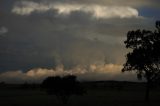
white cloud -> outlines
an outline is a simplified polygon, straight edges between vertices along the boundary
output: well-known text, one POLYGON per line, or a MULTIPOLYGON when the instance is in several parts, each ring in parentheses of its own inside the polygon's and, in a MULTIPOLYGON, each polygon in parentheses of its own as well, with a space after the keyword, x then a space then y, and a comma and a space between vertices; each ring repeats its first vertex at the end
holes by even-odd
POLYGON ((116 74, 122 71, 120 71, 123 67, 121 65, 113 64, 103 64, 95 65, 97 64, 92 64, 91 66, 90 64, 90 69, 94 72, 106 73, 110 73, 111 75, 111 73, 116 74))
POLYGON ((25 1, 21 1, 23 2, 17 2, 14 7, 13 6, 12 12, 20 15, 30 15, 32 12, 37 11, 42 12, 46 12, 46 11, 55 9, 58 10, 58 14, 68 15, 73 12, 76 11, 81 11, 87 13, 92 13, 93 17, 98 18, 126 18, 139 17, 138 11, 134 8, 127 6, 111 6, 105 5, 107 6, 95 4, 76 4, 58 3, 49 3, 51 4, 44 3, 40 3, 25 1))
POLYGON ((74 75, 79 76, 77 77, 81 80, 85 80, 89 79, 94 80, 119 80, 119 76, 121 80, 129 79, 132 80, 134 79, 133 76, 130 78, 128 78, 129 75, 129 77, 134 73, 128 74, 124 74, 125 76, 123 79, 123 75, 121 71, 122 67, 121 65, 111 64, 93 64, 88 68, 86 68, 81 66, 77 66, 69 70, 65 70, 63 66, 64 65, 60 65, 55 69, 48 69, 42 68, 32 69, 26 72, 18 71, 11 71, 5 72, 0 74, 0 81, 12 82, 12 83, 17 81, 18 82, 30 81, 32 82, 36 81, 40 82, 45 78, 49 76, 55 76, 74 75), (100 77, 101 76, 103 77, 100 77))
POLYGON ((0 28, 0 35, 4 34, 8 32, 8 29, 7 28, 3 26, 3 27, 0 28))
POLYGON ((57 4, 59 5, 55 5, 54 8, 57 9, 60 14, 69 14, 74 11, 82 11, 88 13, 93 13, 93 16, 97 18, 113 18, 117 17, 121 18, 125 18, 138 17, 138 11, 135 9, 130 7, 114 6, 109 6, 93 5, 81 5, 65 4, 57 4))

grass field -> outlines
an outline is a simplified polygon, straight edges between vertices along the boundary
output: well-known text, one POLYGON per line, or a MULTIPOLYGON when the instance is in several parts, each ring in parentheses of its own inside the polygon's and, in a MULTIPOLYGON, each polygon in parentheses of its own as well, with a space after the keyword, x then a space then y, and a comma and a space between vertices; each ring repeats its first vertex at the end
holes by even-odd
POLYGON ((154 89, 151 93, 150 98, 150 102, 148 102, 148 103, 144 101, 145 89, 145 87, 141 84, 127 84, 124 86, 120 88, 116 86, 111 86, 109 83, 106 87, 104 83, 99 85, 95 84, 86 84, 86 88, 87 92, 85 95, 81 96, 71 96, 69 100, 68 104, 62 104, 60 100, 59 100, 53 95, 47 95, 45 91, 40 89, 20 89, 15 87, 5 88, 1 88, 0 91, 0 106, 62 106, 60 105, 65 106, 160 106, 160 90, 158 89, 154 89))

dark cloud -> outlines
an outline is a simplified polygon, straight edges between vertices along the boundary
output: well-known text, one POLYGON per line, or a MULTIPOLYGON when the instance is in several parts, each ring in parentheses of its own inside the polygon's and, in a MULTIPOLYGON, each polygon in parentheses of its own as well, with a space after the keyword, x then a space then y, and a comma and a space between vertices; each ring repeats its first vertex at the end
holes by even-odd
MULTIPOLYGON (((0 72, 18 70, 26 71, 33 68, 56 68, 57 65, 63 64, 65 69, 71 69, 76 66, 80 65, 86 67, 90 66, 90 64, 109 64, 109 63, 122 65, 124 63, 126 51, 123 42, 125 39, 127 31, 130 30, 140 28, 153 29, 155 19, 143 17, 147 15, 140 14, 141 16, 134 17, 120 18, 119 16, 107 18, 97 18, 94 16, 94 12, 87 12, 83 10, 75 10, 70 12, 70 14, 60 14, 58 9, 54 8, 44 11, 34 10, 28 15, 21 14, 17 14, 12 11, 15 6, 19 6, 18 2, 22 2, 26 0, 16 0, 11 2, 4 0, 2 0, 0 4, 0 22, 0 33, 3 32, 5 27, 7 30, 7 34, 5 31, 5 36, 1 37, 0 35, 0 72), (1 27, 3 30, 2 32, 1 27)), ((61 0, 63 1, 55 0, 49 0, 45 1, 39 0, 27 0, 29 2, 38 2, 42 4, 46 4, 52 2, 57 3, 55 2, 68 3, 89 4, 92 0, 77 0, 75 3, 75 0, 61 0)), ((136 4, 140 5, 139 3, 144 6, 149 4, 153 6, 153 3, 149 3, 142 0, 133 3, 133 0, 132 1, 132 5, 124 0, 121 0, 130 7, 136 7, 132 9, 137 12, 139 8, 134 5, 136 4)), ((96 3, 100 5, 108 5, 108 3, 115 4, 115 1, 109 0, 102 0, 102 2, 95 0, 92 1, 94 5, 96 3)), ((123 3, 118 5, 122 5, 123 3)))

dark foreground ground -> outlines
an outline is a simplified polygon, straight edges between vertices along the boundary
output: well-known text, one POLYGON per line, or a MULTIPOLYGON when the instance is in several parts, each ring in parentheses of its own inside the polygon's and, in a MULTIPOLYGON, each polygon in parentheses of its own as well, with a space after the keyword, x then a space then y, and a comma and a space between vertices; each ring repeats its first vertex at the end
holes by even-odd
POLYGON ((145 91, 145 87, 143 83, 120 82, 114 82, 110 81, 112 82, 87 82, 83 83, 84 86, 87 92, 85 95, 81 96, 74 96, 70 97, 68 104, 62 104, 60 100, 59 100, 54 96, 47 95, 45 91, 41 89, 40 89, 37 84, 34 88, 30 88, 26 89, 24 85, 4 85, 0 87, 0 106, 160 106, 160 89, 158 86, 157 88, 152 90, 150 97, 150 102, 145 102, 144 99, 145 91))

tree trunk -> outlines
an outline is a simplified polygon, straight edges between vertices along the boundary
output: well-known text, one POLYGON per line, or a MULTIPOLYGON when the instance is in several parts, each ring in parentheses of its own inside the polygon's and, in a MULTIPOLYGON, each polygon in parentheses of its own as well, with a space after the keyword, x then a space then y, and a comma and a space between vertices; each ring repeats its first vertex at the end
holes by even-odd
POLYGON ((147 81, 146 86, 145 101, 149 102, 149 101, 150 97, 149 99, 150 93, 150 81, 147 81))

